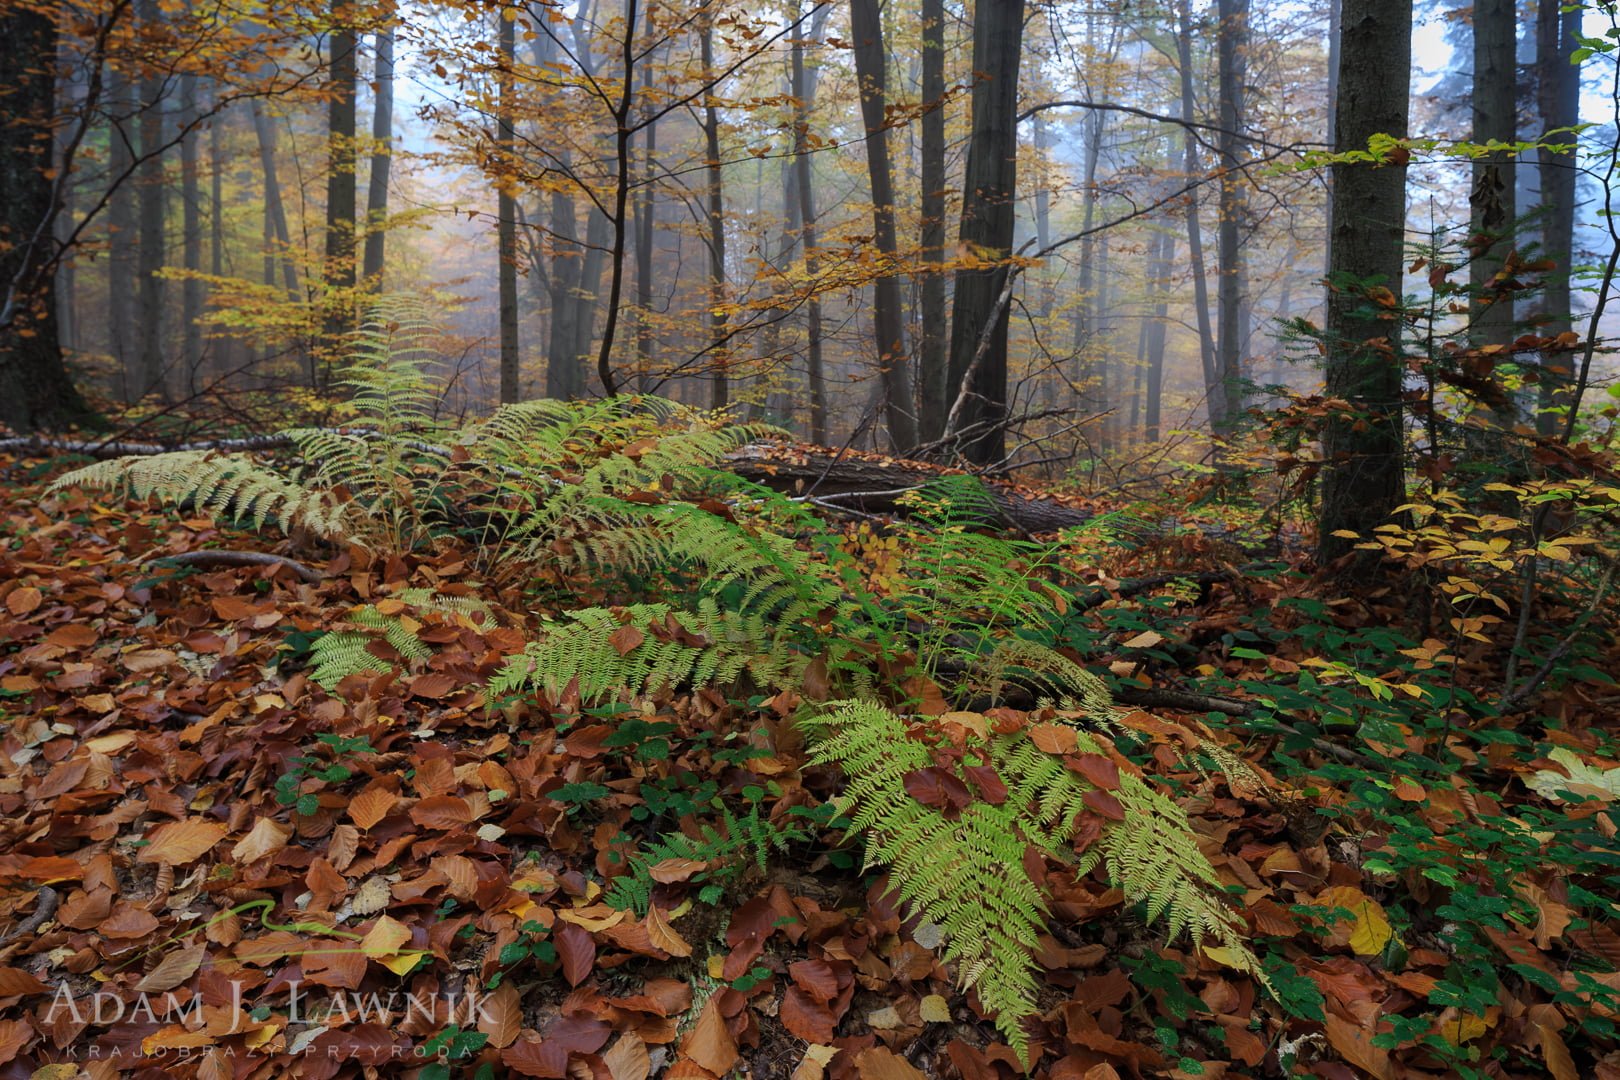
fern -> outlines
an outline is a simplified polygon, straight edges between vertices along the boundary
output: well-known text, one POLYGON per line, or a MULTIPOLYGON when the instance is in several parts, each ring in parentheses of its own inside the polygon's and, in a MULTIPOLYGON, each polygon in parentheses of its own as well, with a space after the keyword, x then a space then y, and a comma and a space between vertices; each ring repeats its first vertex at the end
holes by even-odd
POLYGON ((690 879, 696 882, 725 880, 735 876, 750 862, 762 872, 766 868, 771 851, 784 849, 791 843, 809 839, 809 834, 802 829, 774 824, 755 807, 741 819, 724 807, 721 811, 722 830, 703 824, 696 838, 680 833, 667 834, 631 857, 627 873, 614 879, 603 898, 607 905, 617 910, 631 910, 639 917, 646 916, 656 884, 651 871, 667 859, 685 859, 708 864, 690 879))
MULTIPOLYGON (((1022 1056, 1028 1045, 1022 1022, 1034 1011, 1035 948, 1047 907, 1036 885, 1022 869, 1025 845, 1034 844, 1051 857, 1064 858, 1075 820, 1086 811, 1085 795, 1093 787, 1020 734, 991 737, 972 746, 1008 784, 1008 797, 998 805, 976 800, 954 820, 915 799, 904 787, 907 775, 934 766, 934 756, 900 716, 873 702, 845 701, 820 714, 800 717, 812 736, 811 763, 839 765, 849 780, 839 807, 852 821, 850 832, 866 837, 868 861, 889 865, 900 897, 946 932, 946 957, 956 962, 963 987, 974 987, 1006 1038, 1022 1056)), ((1195 945, 1206 936, 1218 940, 1239 967, 1265 978, 1244 940, 1241 919, 1221 900, 1219 876, 1200 851, 1185 812, 1134 775, 1122 774, 1115 795, 1124 809, 1124 821, 1106 823, 1098 842, 1081 858, 1078 871, 1085 874, 1100 861, 1129 900, 1143 903, 1151 920, 1165 919, 1172 937, 1187 933, 1195 945)), ((1094 736, 1078 732, 1080 749, 1097 754, 1103 749, 1094 736)))
POLYGON ((761 618, 721 610, 713 599, 703 599, 692 612, 678 613, 667 604, 642 604, 622 609, 588 608, 569 613, 567 622, 554 626, 505 665, 489 684, 493 697, 528 690, 542 692, 555 701, 573 684, 583 702, 599 702, 621 691, 651 691, 683 684, 727 686, 747 671, 763 686, 790 682, 804 661, 785 636, 773 635, 761 618))
MULTIPOLYGON (((372 650, 373 643, 382 640, 409 664, 420 664, 431 658, 432 651, 399 614, 384 613, 375 605, 364 605, 350 614, 350 622, 365 629, 352 631, 330 631, 316 640, 310 652, 312 680, 330 692, 347 676, 364 672, 382 673, 391 670, 391 664, 372 650)), ((401 590, 396 599, 419 611, 449 616, 469 624, 494 622, 494 611, 477 597, 441 594, 428 589, 401 590)))

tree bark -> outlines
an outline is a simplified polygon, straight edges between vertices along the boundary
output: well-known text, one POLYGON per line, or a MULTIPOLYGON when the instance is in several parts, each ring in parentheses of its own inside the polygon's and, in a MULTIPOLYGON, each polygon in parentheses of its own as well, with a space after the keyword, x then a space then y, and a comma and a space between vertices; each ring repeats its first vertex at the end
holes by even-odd
MULTIPOLYGON (((170 395, 163 353, 163 309, 164 279, 160 276, 164 265, 166 237, 165 220, 166 187, 163 155, 157 151, 164 141, 164 79, 158 71, 149 67, 141 79, 141 160, 138 170, 139 247, 137 253, 139 346, 136 398, 155 392, 167 399, 170 395)), ((156 0, 140 0, 136 8, 141 25, 152 26, 162 17, 156 0)))
MULTIPOLYGON (((723 343, 728 317, 721 309, 727 298, 726 239, 722 158, 719 139, 720 128, 715 87, 704 94, 703 127, 705 143, 707 186, 707 210, 710 294, 708 319, 715 369, 711 384, 711 408, 724 409, 730 404, 728 351, 723 343)), ((703 20, 700 44, 704 82, 714 79, 713 17, 703 20)))
POLYGON ((361 275, 369 291, 382 292, 385 273, 389 183, 391 174, 394 80, 394 59, 395 29, 390 25, 375 34, 375 90, 371 130, 372 142, 367 198, 367 216, 361 275))
MULTIPOLYGON (((898 259, 893 187, 886 120, 886 59, 878 0, 851 0, 852 31, 861 110, 865 129, 869 177, 873 206, 874 245, 880 259, 889 264, 898 259)), ((903 451, 917 445, 918 439, 899 285, 891 266, 883 266, 874 282, 873 323, 877 358, 881 374, 891 447, 903 451)))
MULTIPOLYGON (((1516 219, 1516 158, 1510 151, 1487 154, 1474 160, 1470 244, 1475 255, 1470 264, 1470 282, 1477 296, 1471 338, 1476 345, 1510 344, 1514 335, 1512 293, 1495 294, 1490 287, 1512 243, 1511 231, 1516 219)), ((1474 34, 1471 141, 1481 144, 1494 140, 1510 143, 1516 140, 1516 0, 1475 0, 1473 23, 1474 34)))
POLYGON ((260 155, 263 189, 266 248, 264 284, 273 284, 276 261, 281 263, 284 286, 289 301, 295 303, 300 300, 296 266, 292 256, 290 235, 277 170, 277 138, 273 122, 256 99, 251 109, 260 155))
POLYGON ((956 388, 969 378, 958 427, 972 431, 962 451, 968 461, 986 465, 999 462, 1006 454, 1008 309, 996 303, 1009 270, 1002 261, 1012 254, 1015 227, 1017 94, 1024 14, 1024 0, 981 0, 975 5, 973 25, 973 69, 975 77, 971 98, 971 123, 959 239, 965 249, 998 266, 966 267, 956 272, 948 387, 956 388), (989 329, 988 346, 980 357, 980 340, 989 329))
POLYGON ((1176 241, 1173 233, 1165 232, 1160 237, 1159 253, 1153 267, 1154 288, 1157 298, 1152 321, 1148 329, 1144 422, 1145 434, 1148 442, 1157 442, 1161 435, 1162 395, 1168 302, 1171 291, 1170 275, 1174 264, 1176 241))
MULTIPOLYGON (((30 242, 35 232, 52 221, 54 192, 52 174, 58 34, 54 12, 29 5, 10 5, 0 16, 0 87, 5 91, 5 106, 0 115, 0 237, 0 286, 14 305, 0 335, 0 420, 17 431, 56 430, 93 418, 67 371, 57 333, 55 274, 40 272, 48 251, 40 244, 30 242)), ((54 243, 54 230, 46 243, 54 243)))
POLYGON ((346 334, 355 326, 357 188, 355 162, 356 110, 356 38, 351 0, 332 0, 328 66, 328 170, 323 285, 324 319, 321 354, 313 382, 323 390, 330 384, 332 368, 344 351, 346 334))
MULTIPOLYGON (((1209 313, 1209 301, 1201 231, 1199 195, 1196 190, 1188 193, 1186 217, 1196 320, 1206 395, 1206 407, 1212 427, 1216 426, 1219 415, 1220 395, 1214 336, 1209 313)), ((1181 119, 1195 123, 1191 40, 1191 16, 1189 0, 1180 0, 1177 46, 1180 71, 1181 119)), ((1184 171, 1188 183, 1194 183, 1200 172, 1196 137, 1191 128, 1184 128, 1184 171)))
POLYGON ((945 107, 944 0, 921 0, 921 99, 926 111, 921 118, 920 147, 921 222, 920 235, 921 258, 928 268, 920 281, 920 321, 918 346, 919 438, 931 442, 941 438, 950 402, 948 393, 946 282, 942 267, 946 234, 945 107))
MULTIPOLYGON (((205 297, 203 283, 199 276, 202 271, 202 234, 199 149, 199 134, 193 129, 181 142, 182 264, 187 273, 182 286, 182 340, 183 376, 187 393, 195 393, 201 384, 203 360, 203 340, 201 320, 205 297)), ((197 76, 188 72, 181 76, 181 122, 193 128, 198 119, 197 76)))
MULTIPOLYGON (((1545 281, 1543 296, 1545 322, 1539 332, 1554 337, 1573 331, 1570 273, 1573 264, 1577 161, 1573 154, 1559 154, 1545 147, 1538 149, 1538 170, 1545 217, 1543 251, 1556 265, 1545 281)), ((1573 59, 1581 24, 1581 8, 1556 0, 1539 0, 1537 11, 1537 66, 1538 108, 1545 132, 1571 127, 1579 123, 1580 69, 1573 59)), ((1561 427, 1557 410, 1566 406, 1574 379, 1573 348, 1544 353, 1537 427, 1541 434, 1551 436, 1561 427)), ((1567 133, 1550 138, 1553 142, 1574 144, 1576 135, 1567 133)))
MULTIPOLYGON (((792 39, 790 57, 794 106, 794 153, 793 164, 797 181, 797 194, 806 277, 809 289, 816 290, 819 267, 817 220, 808 143, 809 113, 818 80, 805 69, 803 35, 797 31, 792 39)), ((809 424, 811 441, 818 444, 827 443, 827 401, 822 351, 822 312, 819 297, 813 291, 806 303, 806 341, 807 379, 810 396, 809 424)))
POLYGON ((516 203, 513 180, 507 176, 515 152, 513 64, 515 57, 515 9, 502 9, 494 13, 498 23, 499 104, 497 157, 498 221, 499 364, 499 401, 504 404, 516 403, 522 398, 518 325, 516 203))
MULTIPOLYGON (((658 123, 654 121, 646 126, 643 132, 642 174, 641 187, 634 200, 634 225, 636 257, 636 348, 638 385, 643 383, 653 363, 656 340, 651 318, 657 202, 654 181, 658 123)), ((655 30, 654 15, 657 6, 649 1, 644 17, 644 35, 651 42, 655 30)), ((642 97, 645 102, 651 86, 652 66, 651 62, 644 65, 642 75, 642 97)))
POLYGON ((1212 426, 1218 435, 1227 433, 1242 409, 1243 347, 1246 336, 1246 274, 1241 247, 1246 205, 1241 168, 1245 149, 1241 134, 1245 121, 1244 95, 1249 11, 1249 0, 1219 0, 1218 57, 1218 84, 1220 127, 1218 142, 1221 162, 1217 354, 1216 373, 1218 397, 1210 400, 1212 426))
POLYGON ((122 380, 121 397, 129 404, 139 397, 138 346, 135 331, 135 301, 137 289, 138 231, 134 185, 128 181, 136 159, 139 135, 132 121, 136 108, 133 78, 114 61, 108 65, 109 115, 108 222, 109 226, 108 301, 110 348, 122 380))
MULTIPOLYGON (((1369 317, 1365 287, 1382 286, 1399 295, 1403 268, 1406 165, 1391 160, 1383 164, 1343 163, 1333 165, 1331 216, 1334 291, 1330 295, 1327 317, 1326 395, 1349 402, 1350 411, 1331 417, 1325 428, 1317 559, 1325 566, 1351 551, 1357 539, 1388 520, 1404 499, 1402 405, 1403 366, 1400 359, 1399 323, 1392 311, 1387 318, 1369 317)), ((1407 137, 1411 64, 1412 0, 1344 0, 1340 87, 1337 109, 1337 151, 1365 150, 1372 135, 1407 137)))

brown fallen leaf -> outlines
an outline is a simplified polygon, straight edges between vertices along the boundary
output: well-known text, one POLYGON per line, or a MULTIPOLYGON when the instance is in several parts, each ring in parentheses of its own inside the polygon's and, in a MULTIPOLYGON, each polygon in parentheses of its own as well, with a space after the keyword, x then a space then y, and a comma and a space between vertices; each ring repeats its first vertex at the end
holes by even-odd
POLYGON ((148 836, 148 842, 138 853, 136 862, 165 864, 180 866, 194 861, 210 850, 226 835, 228 830, 222 825, 200 818, 187 818, 160 826, 148 836))
POLYGON ((720 1011, 720 994, 708 999, 696 1024, 680 1045, 680 1054, 717 1076, 724 1076, 736 1063, 740 1055, 735 1042, 726 1026, 724 1018, 720 1011))
POLYGON ((674 957, 687 957, 692 955, 693 947, 679 933, 675 931, 656 904, 650 905, 645 925, 651 942, 655 946, 674 957))
POLYGON ((233 861, 238 865, 246 866, 285 848, 294 831, 290 826, 279 823, 268 817, 260 817, 248 834, 233 847, 231 853, 233 861))
POLYGON ((207 941, 200 941, 194 945, 170 952, 149 972, 137 983, 135 989, 140 992, 164 992, 172 990, 189 980, 198 970, 207 952, 207 941))
POLYGON ((477 1029, 489 1037, 489 1044, 497 1049, 504 1049, 515 1042, 522 1027, 522 1012, 520 996, 514 983, 507 981, 481 1001, 477 1029))

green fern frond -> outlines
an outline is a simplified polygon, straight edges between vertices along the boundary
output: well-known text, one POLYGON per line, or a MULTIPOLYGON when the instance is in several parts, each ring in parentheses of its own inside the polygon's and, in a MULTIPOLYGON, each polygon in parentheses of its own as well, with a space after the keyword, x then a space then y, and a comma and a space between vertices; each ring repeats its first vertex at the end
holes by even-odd
POLYGON ((791 843, 810 838, 804 829, 773 824, 756 806, 740 819, 727 808, 721 810, 721 829, 701 824, 697 838, 680 833, 666 834, 631 857, 627 873, 615 878, 603 897, 604 903, 617 910, 631 910, 640 918, 647 914, 655 884, 651 874, 652 869, 667 859, 686 859, 707 864, 692 880, 712 882, 733 877, 741 871, 746 859, 763 872, 772 851, 784 849, 791 843))
MULTIPOLYGON (((390 664, 371 651, 371 644, 380 638, 409 664, 423 664, 432 657, 432 649, 397 615, 385 614, 374 605, 367 604, 351 613, 348 621, 365 629, 332 631, 319 637, 311 648, 312 680, 330 692, 348 675, 365 672, 382 673, 390 670, 390 664)), ((480 618, 489 626, 496 622, 494 610, 476 597, 447 595, 428 589, 412 588, 403 590, 395 597, 420 613, 428 612, 455 617, 475 626, 480 618)))
POLYGON ((489 684, 493 696, 536 690, 555 700, 575 681, 582 702, 599 702, 622 692, 635 693, 679 685, 730 685, 747 671, 762 685, 782 685, 804 663, 786 638, 775 635, 761 618, 721 610, 713 598, 704 598, 691 612, 677 612, 667 604, 634 605, 623 609, 589 608, 568 613, 568 621, 553 626, 505 665, 489 684), (633 646, 619 632, 627 628, 640 638, 633 646))
POLYGON ((126 493, 136 498, 154 498, 171 505, 187 504, 225 523, 244 523, 259 531, 269 524, 287 533, 303 528, 325 539, 363 543, 373 535, 375 523, 361 506, 323 490, 311 490, 244 455, 214 453, 209 451, 180 451, 152 456, 114 459, 89 465, 61 476, 51 486, 52 492, 74 486, 126 493))
MULTIPOLYGON (((811 763, 839 765, 849 781, 838 805, 867 843, 867 860, 889 865, 898 895, 946 932, 947 958, 957 962, 962 985, 975 987, 1011 1045, 1020 1050, 1027 1044, 1021 1023, 1034 1009, 1034 950, 1046 908, 1039 890, 1022 869, 1025 845, 1033 844, 1054 858, 1065 859, 1076 820, 1089 811, 1084 796, 1094 788, 1052 755, 1040 751, 1024 733, 998 736, 973 744, 1008 786, 1008 798, 999 805, 975 801, 954 820, 916 800, 904 787, 907 774, 934 766, 934 757, 901 717, 874 702, 846 701, 800 719, 811 735, 811 763)), ((1079 862, 1081 874, 1102 862, 1111 880, 1133 902, 1142 902, 1151 920, 1166 920, 1171 938, 1185 934, 1196 944, 1208 937, 1223 945, 1234 965, 1265 979, 1246 942, 1240 917, 1222 900, 1220 878, 1201 851, 1185 811, 1134 775, 1123 773, 1114 795, 1123 809, 1124 821, 1106 822, 1100 836, 1079 862)), ((1101 754, 1103 748, 1094 735, 1076 732, 1081 751, 1101 754)))

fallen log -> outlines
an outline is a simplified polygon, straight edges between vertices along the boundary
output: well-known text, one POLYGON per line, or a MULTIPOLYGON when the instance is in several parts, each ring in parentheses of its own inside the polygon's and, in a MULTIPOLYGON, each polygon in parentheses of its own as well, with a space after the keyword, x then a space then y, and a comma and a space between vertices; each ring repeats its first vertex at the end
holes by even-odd
MULTIPOLYGON (((746 478, 830 509, 847 509, 876 515, 903 512, 901 497, 945 476, 966 475, 960 470, 927 463, 855 451, 839 451, 798 444, 758 443, 742 447, 727 456, 724 467, 746 478)), ((984 489, 1004 523, 1026 533, 1044 533, 1084 524, 1094 516, 1092 511, 1000 481, 984 480, 984 489)))

